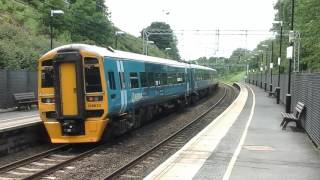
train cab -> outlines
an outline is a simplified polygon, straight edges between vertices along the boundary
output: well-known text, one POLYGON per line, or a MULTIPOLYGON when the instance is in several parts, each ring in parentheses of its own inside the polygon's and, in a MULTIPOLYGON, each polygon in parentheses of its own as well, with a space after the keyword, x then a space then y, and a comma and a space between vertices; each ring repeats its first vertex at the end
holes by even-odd
POLYGON ((103 58, 97 54, 85 49, 75 47, 73 48, 61 48, 53 50, 49 52, 40 58, 38 65, 39 73, 38 71, 39 106, 40 116, 43 121, 52 142, 53 143, 68 143, 95 142, 99 141, 104 130, 108 120, 106 116, 108 112, 107 102, 107 95, 103 64, 103 58))

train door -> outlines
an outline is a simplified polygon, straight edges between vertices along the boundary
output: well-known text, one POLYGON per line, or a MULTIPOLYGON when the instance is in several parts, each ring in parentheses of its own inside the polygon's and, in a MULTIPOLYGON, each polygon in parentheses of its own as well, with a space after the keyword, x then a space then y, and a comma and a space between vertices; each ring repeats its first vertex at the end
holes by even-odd
POLYGON ((61 97, 61 101, 62 115, 67 116, 73 116, 78 114, 78 109, 77 104, 78 104, 77 100, 76 85, 76 67, 75 63, 64 63, 60 64, 60 77, 61 97))
POLYGON ((193 68, 189 68, 188 71, 189 71, 188 76, 189 74, 189 83, 190 91, 193 92, 194 91, 195 79, 194 69, 193 68))
POLYGON ((163 87, 161 83, 161 73, 155 73, 155 96, 159 96, 163 95, 163 87))
POLYGON ((112 114, 116 113, 116 114, 125 112, 127 104, 127 95, 125 79, 123 62, 124 61, 116 59, 110 58, 104 61, 105 62, 104 66, 108 81, 107 83, 108 85, 108 98, 109 112, 112 114))
POLYGON ((54 79, 55 91, 55 103, 57 118, 61 123, 62 127, 62 131, 64 135, 79 135, 84 134, 84 99, 83 78, 82 59, 81 55, 77 52, 65 52, 59 53, 59 51, 53 62, 54 66, 55 75, 54 79))
POLYGON ((184 76, 185 79, 187 91, 187 94, 190 94, 190 81, 189 72, 189 68, 185 68, 185 78, 184 76))

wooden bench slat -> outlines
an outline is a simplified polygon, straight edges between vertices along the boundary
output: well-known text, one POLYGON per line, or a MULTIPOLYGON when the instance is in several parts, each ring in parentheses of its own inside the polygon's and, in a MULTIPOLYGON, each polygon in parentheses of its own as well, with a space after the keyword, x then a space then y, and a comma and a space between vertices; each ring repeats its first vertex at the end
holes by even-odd
POLYGON ((16 101, 18 105, 18 107, 23 106, 29 106, 33 104, 36 104, 38 101, 35 96, 34 92, 28 92, 24 93, 17 93, 13 94, 13 96, 16 101))
POLYGON ((282 117, 283 115, 283 120, 280 125, 281 126, 283 126, 283 130, 285 129, 288 123, 292 121, 295 122, 297 127, 299 126, 300 128, 301 124, 301 115, 303 112, 305 108, 305 105, 303 103, 299 102, 298 102, 295 108, 295 112, 293 113, 287 113, 281 112, 282 117))

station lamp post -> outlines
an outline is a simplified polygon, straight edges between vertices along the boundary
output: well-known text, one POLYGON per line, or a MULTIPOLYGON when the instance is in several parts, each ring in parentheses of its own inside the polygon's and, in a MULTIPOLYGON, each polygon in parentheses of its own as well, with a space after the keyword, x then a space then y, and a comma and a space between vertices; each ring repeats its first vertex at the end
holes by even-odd
POLYGON ((262 44, 262 48, 263 47, 267 48, 266 55, 265 60, 266 58, 265 66, 265 70, 264 68, 265 72, 265 76, 264 89, 266 92, 267 88, 267 73, 268 67, 267 69, 268 63, 268 55, 267 57, 268 49, 268 45, 266 44, 262 44))
POLYGON ((280 90, 281 92, 280 83, 280 76, 281 62, 282 58, 281 60, 282 54, 282 44, 283 28, 283 22, 281 21, 275 21, 274 24, 280 24, 280 33, 279 42, 280 40, 279 45, 279 56, 277 60, 278 70, 278 83, 276 89, 275 87, 276 97, 277 104, 281 103, 280 102, 280 90))
POLYGON ((125 32, 121 31, 116 31, 115 34, 115 47, 117 50, 118 46, 118 36, 125 34, 125 32))
POLYGON ((255 82, 254 79, 255 75, 254 77, 254 69, 251 69, 251 84, 253 84, 253 86, 255 82))
POLYGON ((50 13, 50 48, 53 49, 53 26, 52 21, 53 23, 53 17, 55 16, 64 14, 64 11, 60 10, 51 10, 50 13))
POLYGON ((289 61, 288 78, 288 90, 286 96, 286 113, 290 113, 291 111, 291 76, 292 66, 292 62, 294 58, 294 40, 293 42, 294 36, 294 18, 295 2, 296 1, 292 0, 292 4, 291 19, 291 30, 289 36, 290 47, 287 48, 287 57, 289 61))
MULTIPOLYGON (((265 81, 265 91, 267 91, 267 81, 268 69, 267 69, 269 66, 270 75, 270 79, 269 90, 271 93, 272 89, 272 80, 273 76, 272 78, 273 61, 273 44, 274 46, 273 42, 274 38, 269 39, 271 40, 271 52, 270 61, 268 64, 268 58, 266 57, 265 76, 266 74, 265 81)), ((267 53, 269 52, 268 50, 267 53)), ((265 47, 267 47, 266 45, 265 47)))
POLYGON ((290 113, 291 111, 291 73, 292 59, 294 58, 293 55, 293 45, 287 48, 287 58, 289 61, 288 78, 288 90, 286 96, 286 113, 290 113))
POLYGON ((263 64, 263 58, 264 58, 263 54, 263 50, 259 50, 260 53, 261 51, 261 61, 260 65, 261 77, 260 87, 262 88, 263 87, 262 84, 262 78, 263 64))
POLYGON ((258 78, 256 74, 255 73, 255 69, 253 69, 253 73, 254 77, 257 77, 253 79, 255 79, 255 85, 258 86, 258 82, 257 78, 258 78))
MULTIPOLYGON (((256 59, 256 65, 258 66, 255 66, 259 68, 259 61, 258 63, 259 59, 259 54, 257 53, 254 54, 256 59)), ((254 75, 256 78, 253 78, 255 82, 255 85, 258 86, 258 77, 256 77, 255 73, 254 75)), ((254 68, 253 71, 254 72, 255 72, 254 68)))
POLYGON ((154 41, 147 41, 146 44, 146 55, 148 55, 148 45, 150 44, 154 44, 154 41))
POLYGON ((260 88, 262 88, 262 76, 263 66, 261 62, 260 70, 261 80, 260 84, 260 88))
POLYGON ((270 70, 270 80, 269 91, 272 92, 273 88, 273 66, 274 64, 273 59, 274 53, 273 55, 274 50, 273 52, 274 42, 272 38, 271 47, 271 57, 270 68, 269 66, 270 70))

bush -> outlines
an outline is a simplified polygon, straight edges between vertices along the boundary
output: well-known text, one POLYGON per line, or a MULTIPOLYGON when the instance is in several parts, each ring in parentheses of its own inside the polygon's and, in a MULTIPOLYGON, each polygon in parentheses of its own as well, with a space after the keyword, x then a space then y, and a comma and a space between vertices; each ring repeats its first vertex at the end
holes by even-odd
POLYGON ((0 25, 0 69, 28 69, 32 70, 36 69, 36 63, 38 58, 43 54, 50 49, 49 39, 44 36, 36 36, 19 27, 5 23, 0 25))

